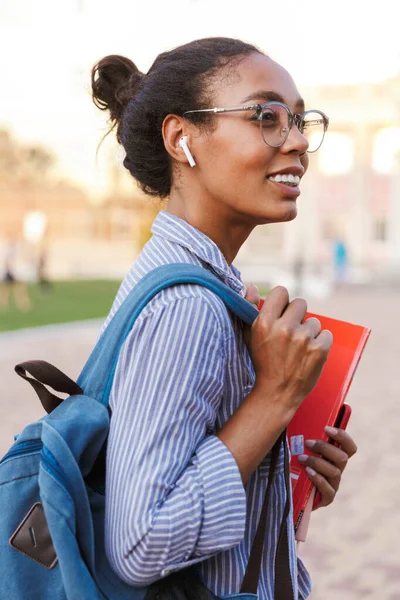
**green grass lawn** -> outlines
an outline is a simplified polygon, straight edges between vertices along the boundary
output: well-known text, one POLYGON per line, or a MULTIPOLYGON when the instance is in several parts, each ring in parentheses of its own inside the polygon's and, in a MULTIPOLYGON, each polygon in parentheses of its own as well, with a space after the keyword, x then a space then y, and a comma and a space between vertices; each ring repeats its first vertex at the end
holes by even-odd
MULTIPOLYGON (((6 311, 2 308, 0 303, 0 332, 23 328, 40 326, 50 324, 70 322, 94 318, 104 318, 108 313, 121 281, 109 280, 76 280, 72 281, 60 281, 52 282, 50 290, 44 291, 36 284, 30 284, 26 286, 29 296, 31 306, 28 311, 22 311, 16 307, 13 295, 6 311)), ((268 291, 260 288, 261 297, 265 297, 268 291)), ((0 296, 4 288, 0 290, 0 296)))
POLYGON ((50 290, 44 291, 36 284, 27 284, 27 290, 29 295, 31 306, 28 311, 22 311, 16 307, 13 295, 6 310, 0 306, 0 332, 5 331, 38 326, 96 318, 102 318, 107 315, 120 284, 120 281, 108 280, 77 280, 73 281, 60 281, 52 282, 50 290))

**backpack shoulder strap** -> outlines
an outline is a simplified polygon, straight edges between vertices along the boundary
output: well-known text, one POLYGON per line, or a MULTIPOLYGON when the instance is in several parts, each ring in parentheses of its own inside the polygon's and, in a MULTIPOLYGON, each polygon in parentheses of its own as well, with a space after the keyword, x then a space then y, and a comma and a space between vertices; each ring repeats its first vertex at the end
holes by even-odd
POLYGON ((202 285, 219 296, 230 310, 250 326, 258 314, 257 309, 250 303, 235 292, 214 275, 202 267, 190 264, 178 263, 158 267, 144 276, 134 287, 122 304, 100 338, 83 369, 77 381, 78 385, 83 389, 85 394, 92 396, 108 407, 108 400, 120 351, 137 318, 148 302, 162 290, 168 287, 179 284, 193 284, 202 285))

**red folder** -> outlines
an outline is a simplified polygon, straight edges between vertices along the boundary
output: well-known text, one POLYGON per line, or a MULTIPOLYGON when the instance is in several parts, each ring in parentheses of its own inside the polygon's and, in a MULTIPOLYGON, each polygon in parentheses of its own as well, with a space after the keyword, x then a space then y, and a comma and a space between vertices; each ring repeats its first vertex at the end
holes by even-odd
MULTIPOLYGON (((305 541, 311 509, 319 503, 319 495, 308 477, 304 466, 298 460, 297 455, 302 454, 314 454, 304 444, 305 440, 314 439, 330 440, 324 430, 324 426, 334 426, 351 384, 358 364, 370 334, 371 330, 365 327, 308 312, 304 318, 316 317, 321 323, 322 329, 329 329, 333 335, 333 343, 326 363, 319 380, 313 390, 305 399, 287 428, 289 445, 291 452, 291 461, 290 465, 293 500, 293 515, 297 541, 305 541)), ((263 301, 259 305, 260 310, 263 301)))
MULTIPOLYGON (((314 454, 303 443, 309 439, 322 439, 328 441, 329 437, 324 430, 325 425, 334 426, 351 384, 358 364, 370 334, 370 329, 357 325, 323 316, 307 313, 305 318, 317 317, 321 323, 322 329, 329 329, 333 335, 333 344, 319 380, 313 390, 302 403, 288 427, 288 440, 292 455, 290 464, 293 501, 293 514, 295 531, 297 532, 303 517, 308 518, 311 508, 309 500, 314 487, 307 475, 305 468, 297 459, 298 454, 314 454)), ((306 528, 302 527, 301 541, 305 541, 306 528)), ((316 494, 314 506, 318 504, 320 494, 316 494)))

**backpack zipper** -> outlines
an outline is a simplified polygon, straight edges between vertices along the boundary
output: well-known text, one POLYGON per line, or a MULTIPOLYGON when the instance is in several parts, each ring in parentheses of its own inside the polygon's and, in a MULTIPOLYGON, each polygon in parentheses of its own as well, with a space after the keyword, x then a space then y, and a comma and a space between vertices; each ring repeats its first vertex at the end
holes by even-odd
POLYGON ((8 453, 0 460, 0 465, 10 460, 19 456, 26 456, 32 454, 41 452, 42 460, 42 464, 47 471, 64 487, 68 490, 68 484, 64 474, 56 460, 47 448, 42 443, 40 440, 26 440, 28 441, 21 442, 14 448, 10 449, 8 453))
POLYGON ((28 440, 19 443, 18 445, 8 451, 5 455, 0 461, 0 465, 9 460, 18 456, 22 455, 26 455, 36 453, 41 451, 42 447, 42 442, 38 440, 28 440))
MULTIPOLYGON (((42 454, 42 463, 45 469, 64 487, 68 490, 68 484, 64 474, 53 456, 48 449, 44 446, 40 440, 27 440, 20 443, 6 453, 0 461, 0 465, 19 456, 34 454, 41 452, 42 454)), ((90 486, 94 491, 104 496, 105 491, 103 486, 98 485, 96 486, 90 486)))

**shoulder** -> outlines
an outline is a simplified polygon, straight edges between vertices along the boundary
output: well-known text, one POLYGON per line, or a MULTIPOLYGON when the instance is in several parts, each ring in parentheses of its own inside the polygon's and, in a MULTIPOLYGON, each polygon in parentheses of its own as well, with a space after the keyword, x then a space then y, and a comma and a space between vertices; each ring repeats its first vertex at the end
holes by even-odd
POLYGON ((143 310, 138 319, 138 324, 142 321, 154 318, 159 320, 164 315, 168 315, 173 316, 176 323, 180 321, 190 321, 194 326, 198 321, 202 321, 206 318, 212 321, 214 325, 224 336, 229 335, 232 329, 232 323, 229 311, 222 300, 214 293, 200 285, 188 284, 179 284, 163 290, 154 297, 143 310))
POLYGON ((189 378, 187 384, 193 386, 200 381, 198 377, 201 371, 204 385, 207 373, 212 373, 212 379, 221 382, 223 377, 223 370, 230 357, 234 333, 228 311, 220 299, 203 287, 192 285, 177 285, 161 291, 147 304, 138 317, 122 345, 118 360, 118 373, 128 381, 134 380, 135 373, 151 373, 150 379, 158 380, 154 373, 160 374, 163 381, 166 373, 179 373, 179 379, 184 372, 189 378))
MULTIPOLYGON (((153 299, 149 303, 142 312, 139 318, 139 322, 153 314, 163 312, 171 312, 185 308, 185 314, 190 315, 202 309, 210 313, 222 329, 232 326, 229 313, 224 303, 217 295, 200 285, 185 284, 173 286, 162 291, 153 299)), ((135 262, 132 268, 127 274, 121 285, 105 323, 103 329, 107 326, 114 315, 134 287, 149 273, 158 267, 174 263, 189 264, 207 268, 206 264, 197 256, 182 246, 158 238, 154 236, 145 246, 135 262), (161 243, 162 247, 157 248, 161 243)))

